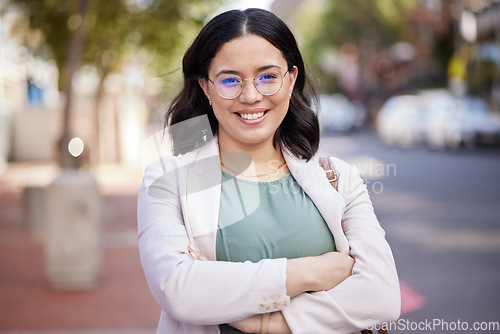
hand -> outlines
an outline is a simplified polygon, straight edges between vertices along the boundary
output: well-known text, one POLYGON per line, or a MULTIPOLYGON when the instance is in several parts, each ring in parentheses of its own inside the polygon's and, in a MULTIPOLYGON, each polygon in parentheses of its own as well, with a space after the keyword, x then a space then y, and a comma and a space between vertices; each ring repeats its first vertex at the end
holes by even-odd
MULTIPOLYGON (((262 315, 258 314, 242 320, 231 323, 229 325, 245 333, 260 333, 261 327, 261 323, 262 315)), ((268 333, 273 334, 292 334, 281 312, 273 312, 270 316, 270 320, 268 329, 268 333)))
POLYGON ((189 257, 193 260, 208 261, 208 258, 201 253, 200 250, 194 248, 189 245, 188 246, 188 251, 189 257))
POLYGON ((348 255, 337 252, 329 252, 319 256, 313 257, 312 258, 310 263, 312 272, 314 274, 313 283, 313 291, 326 291, 333 288, 351 275, 354 263, 354 259, 348 255))
POLYGON ((261 315, 257 314, 241 320, 227 324, 245 333, 258 333, 260 332, 261 322, 261 315))
POLYGON ((290 297, 294 297, 304 292, 311 291, 326 291, 336 286, 346 278, 351 275, 354 259, 347 255, 336 252, 329 252, 319 256, 306 257, 293 259, 288 260, 287 267, 287 278, 286 285, 287 293, 290 297))

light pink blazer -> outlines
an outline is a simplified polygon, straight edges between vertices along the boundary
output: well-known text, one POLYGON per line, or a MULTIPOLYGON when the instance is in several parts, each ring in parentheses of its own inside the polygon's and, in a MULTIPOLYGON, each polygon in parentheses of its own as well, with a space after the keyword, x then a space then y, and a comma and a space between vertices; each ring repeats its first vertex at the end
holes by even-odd
POLYGON ((281 311, 293 333, 352 333, 375 323, 397 320, 401 305, 398 279, 392 252, 385 238, 385 234, 376 217, 367 191, 357 169, 336 158, 330 158, 331 163, 340 175, 337 192, 330 184, 316 158, 306 162, 285 152, 285 159, 292 175, 313 201, 324 218, 334 237, 338 251, 353 256, 355 260, 352 275, 330 291, 301 294, 287 302, 286 293, 286 259, 265 259, 257 263, 236 263, 209 261, 192 261, 187 254, 188 243, 199 249, 211 260, 216 260, 216 238, 221 188, 221 173, 218 146, 215 138, 201 148, 179 157, 165 157, 147 167, 138 199, 138 233, 141 262, 150 288, 162 310, 157 333, 177 334, 220 333, 217 324, 230 322, 265 312, 281 311), (345 234, 340 226, 343 217, 345 234))

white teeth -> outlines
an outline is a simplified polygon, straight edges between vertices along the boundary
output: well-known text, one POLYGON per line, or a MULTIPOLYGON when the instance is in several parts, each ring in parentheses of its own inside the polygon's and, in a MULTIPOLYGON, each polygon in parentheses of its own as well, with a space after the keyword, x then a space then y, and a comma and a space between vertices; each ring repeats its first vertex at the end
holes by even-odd
POLYGON ((246 114, 240 114, 242 118, 248 120, 253 120, 262 117, 264 114, 264 112, 258 112, 260 113, 246 114))

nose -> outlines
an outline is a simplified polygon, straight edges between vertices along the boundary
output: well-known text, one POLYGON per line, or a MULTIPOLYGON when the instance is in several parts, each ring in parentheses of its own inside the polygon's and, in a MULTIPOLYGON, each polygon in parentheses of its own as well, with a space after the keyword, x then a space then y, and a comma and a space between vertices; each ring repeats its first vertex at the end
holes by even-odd
POLYGON ((239 95, 240 102, 250 104, 257 102, 261 100, 262 100, 263 96, 256 88, 253 80, 251 79, 247 79, 244 83, 240 97, 239 95))

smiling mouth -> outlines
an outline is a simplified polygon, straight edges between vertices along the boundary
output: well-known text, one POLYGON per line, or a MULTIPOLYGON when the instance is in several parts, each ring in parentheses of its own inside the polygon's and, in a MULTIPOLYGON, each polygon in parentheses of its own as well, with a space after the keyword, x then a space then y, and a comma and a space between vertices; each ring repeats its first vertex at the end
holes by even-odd
POLYGON ((246 120, 254 120, 262 117, 269 111, 265 110, 267 111, 262 112, 246 114, 236 113, 238 116, 246 120))

